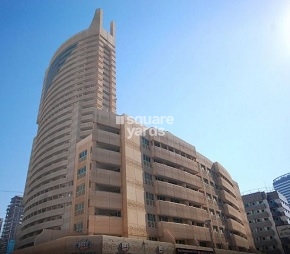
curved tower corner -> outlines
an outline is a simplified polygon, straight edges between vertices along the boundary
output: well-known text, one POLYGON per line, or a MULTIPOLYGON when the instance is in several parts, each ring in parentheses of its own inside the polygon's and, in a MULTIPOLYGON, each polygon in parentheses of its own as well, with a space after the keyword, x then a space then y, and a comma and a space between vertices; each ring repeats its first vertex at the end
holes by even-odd
POLYGON ((110 112, 116 112, 115 26, 112 21, 109 33, 102 28, 102 10, 98 8, 89 28, 73 36, 60 46, 52 58, 45 75, 37 120, 38 128, 37 134, 34 140, 32 150, 25 188, 24 200, 25 206, 22 226, 19 237, 18 248, 23 248, 34 245, 34 241, 44 229, 50 229, 59 230, 60 234, 68 235, 71 231, 70 223, 73 187, 73 174, 76 143, 90 135, 93 128, 93 113, 95 108, 110 112))
POLYGON ((290 204, 290 173, 288 173, 274 179, 273 182, 273 186, 276 191, 278 191, 286 197, 288 204, 290 204))

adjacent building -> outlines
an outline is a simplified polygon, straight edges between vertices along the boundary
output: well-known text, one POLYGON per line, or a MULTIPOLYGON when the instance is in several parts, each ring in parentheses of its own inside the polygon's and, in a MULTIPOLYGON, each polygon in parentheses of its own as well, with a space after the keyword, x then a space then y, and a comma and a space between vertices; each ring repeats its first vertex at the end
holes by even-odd
POLYGON ((286 197, 288 204, 290 204, 290 173, 288 173, 274 179, 273 182, 273 186, 276 191, 278 191, 286 197))
POLYGON ((25 206, 23 222, 17 246, 17 253, 130 253, 134 254, 147 253, 198 253, 202 254, 217 253, 233 253, 254 252, 255 248, 238 186, 227 171, 218 162, 214 163, 196 151, 195 147, 168 132, 146 127, 133 120, 128 115, 116 115, 115 27, 112 21, 109 33, 102 28, 102 11, 98 9, 89 28, 66 41, 58 50, 51 61, 45 76, 38 118, 38 131, 33 144, 24 197, 25 206))
POLYGON ((276 229, 284 225, 289 225, 290 219, 290 209, 286 199, 283 195, 276 191, 265 193, 267 192, 257 192, 242 196, 251 230, 255 245, 258 251, 263 253, 278 254, 286 254, 290 252, 290 248, 289 245, 290 241, 288 237, 280 237, 276 229))
POLYGON ((0 218, 0 233, 2 229, 3 219, 4 218, 0 218))
POLYGON ((16 232, 22 221, 23 211, 22 197, 18 196, 14 196, 11 200, 10 204, 8 206, 6 211, 6 215, 2 232, 1 239, 0 253, 3 254, 9 254, 13 252, 15 244, 16 236, 16 232))

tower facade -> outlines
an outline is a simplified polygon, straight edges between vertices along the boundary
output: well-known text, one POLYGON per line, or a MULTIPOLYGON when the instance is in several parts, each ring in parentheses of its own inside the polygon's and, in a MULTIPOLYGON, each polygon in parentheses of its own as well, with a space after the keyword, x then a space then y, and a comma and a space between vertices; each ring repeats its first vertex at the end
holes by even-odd
POLYGON ((276 191, 278 191, 286 197, 288 204, 290 203, 290 173, 288 173, 274 179, 273 182, 273 186, 276 191))
POLYGON ((46 228, 66 231, 70 229, 70 207, 72 203, 74 158, 76 143, 91 134, 93 126, 93 109, 97 108, 109 112, 116 112, 115 39, 115 25, 111 21, 109 33, 102 28, 102 10, 97 10, 89 28, 77 34, 69 39, 58 49, 53 57, 45 74, 37 122, 38 126, 37 134, 34 139, 25 188, 24 199, 25 206, 23 223, 20 235, 19 248, 33 245, 34 239, 46 228))

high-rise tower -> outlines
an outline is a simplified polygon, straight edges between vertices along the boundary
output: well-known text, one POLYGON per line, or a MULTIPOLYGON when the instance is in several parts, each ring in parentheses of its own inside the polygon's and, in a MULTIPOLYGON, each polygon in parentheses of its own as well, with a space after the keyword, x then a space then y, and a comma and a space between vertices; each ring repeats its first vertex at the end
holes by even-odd
POLYGON ((12 253, 14 248, 16 237, 16 232, 22 221, 23 210, 22 197, 18 196, 14 196, 11 200, 10 204, 8 206, 6 211, 7 211, 2 232, 1 239, 0 253, 2 254, 3 253, 8 254, 12 253))
POLYGON ((89 28, 75 35, 68 40, 57 50, 50 63, 45 75, 37 120, 38 128, 37 134, 34 139, 25 189, 24 199, 25 209, 19 244, 19 248, 33 245, 34 239, 45 229, 69 230, 70 206, 72 202, 72 189, 75 149, 76 143, 91 133, 93 126, 93 109, 96 108, 111 112, 116 112, 115 41, 115 25, 111 21, 109 33, 102 28, 102 11, 98 9, 89 28))
POLYGON ((288 204, 290 204, 290 173, 288 173, 274 179, 273 182, 273 186, 276 191, 278 191, 286 197, 288 204))

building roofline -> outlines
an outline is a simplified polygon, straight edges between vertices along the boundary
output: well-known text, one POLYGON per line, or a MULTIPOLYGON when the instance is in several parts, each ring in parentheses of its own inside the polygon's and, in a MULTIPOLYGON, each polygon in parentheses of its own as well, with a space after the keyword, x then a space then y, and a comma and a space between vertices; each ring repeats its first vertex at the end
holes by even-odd
POLYGON ((287 173, 274 179, 273 182, 274 183, 280 180, 289 176, 290 176, 290 173, 287 173))

